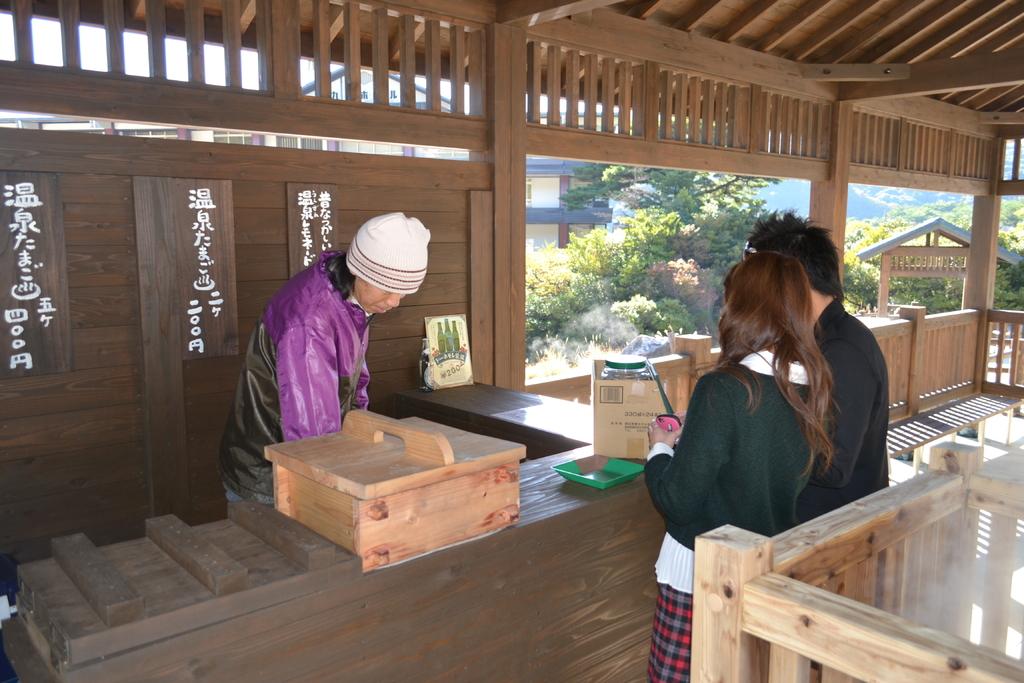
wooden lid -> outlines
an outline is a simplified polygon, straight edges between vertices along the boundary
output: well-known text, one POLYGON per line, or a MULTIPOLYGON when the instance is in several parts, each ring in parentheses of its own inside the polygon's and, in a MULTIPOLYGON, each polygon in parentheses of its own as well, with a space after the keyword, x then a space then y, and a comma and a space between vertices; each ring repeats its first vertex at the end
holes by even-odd
POLYGON ((267 460, 328 487, 364 499, 388 495, 474 472, 509 464, 516 464, 525 457, 525 446, 512 442, 472 433, 414 417, 398 420, 364 410, 354 410, 346 415, 341 433, 266 446, 267 460))

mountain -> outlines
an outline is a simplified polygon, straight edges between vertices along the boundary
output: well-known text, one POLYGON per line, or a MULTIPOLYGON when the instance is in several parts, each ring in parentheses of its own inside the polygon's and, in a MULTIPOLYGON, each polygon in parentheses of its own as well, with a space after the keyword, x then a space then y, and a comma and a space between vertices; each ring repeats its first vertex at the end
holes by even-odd
MULTIPOLYGON (((915 206, 934 203, 940 201, 955 201, 970 202, 970 197, 959 194, 913 190, 898 188, 850 184, 847 216, 852 219, 866 219, 884 216, 889 209, 899 206, 915 206)), ((765 200, 769 210, 780 210, 793 209, 802 214, 806 214, 809 208, 810 182, 798 180, 785 180, 780 183, 763 188, 758 194, 759 198, 765 200)))

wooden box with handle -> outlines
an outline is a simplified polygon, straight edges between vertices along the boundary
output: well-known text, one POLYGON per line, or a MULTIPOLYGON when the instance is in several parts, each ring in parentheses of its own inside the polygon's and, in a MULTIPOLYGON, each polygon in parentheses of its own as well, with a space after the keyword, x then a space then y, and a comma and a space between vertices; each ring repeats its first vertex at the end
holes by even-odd
POLYGON ((519 460, 525 457, 525 446, 449 427, 418 418, 398 420, 359 409, 347 414, 340 433, 267 446, 266 457, 274 466, 275 505, 278 510, 361 557, 364 572, 385 566, 509 526, 519 518, 519 460))

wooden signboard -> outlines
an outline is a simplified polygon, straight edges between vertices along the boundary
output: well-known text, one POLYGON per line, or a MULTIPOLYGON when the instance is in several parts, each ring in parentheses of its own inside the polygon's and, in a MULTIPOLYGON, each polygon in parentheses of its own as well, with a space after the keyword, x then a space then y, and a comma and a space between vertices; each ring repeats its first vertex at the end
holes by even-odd
POLYGON ((61 205, 57 176, 53 174, 0 171, 0 215, 3 227, 0 231, 0 378, 61 372, 70 370, 70 323, 66 272, 67 268, 61 205))
POLYGON ((337 249, 338 245, 335 235, 338 190, 336 185, 325 184, 287 183, 288 209, 288 228, 289 274, 294 275, 314 263, 322 252, 337 249))
POLYGON ((160 249, 156 260, 172 260, 165 276, 175 279, 169 288, 165 314, 173 315, 181 332, 179 353, 182 360, 238 354, 238 332, 231 181, 165 178, 136 178, 135 188, 137 231, 163 237, 165 249, 160 249))

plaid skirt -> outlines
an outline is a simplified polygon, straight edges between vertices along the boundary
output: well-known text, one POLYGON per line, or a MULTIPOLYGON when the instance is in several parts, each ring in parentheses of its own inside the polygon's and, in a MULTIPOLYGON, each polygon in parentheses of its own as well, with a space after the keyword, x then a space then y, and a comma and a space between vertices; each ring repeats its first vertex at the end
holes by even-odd
POLYGON ((688 683, 690 679, 691 643, 693 598, 691 594, 678 591, 665 584, 659 584, 659 593, 654 620, 648 668, 648 680, 652 683, 688 683))

